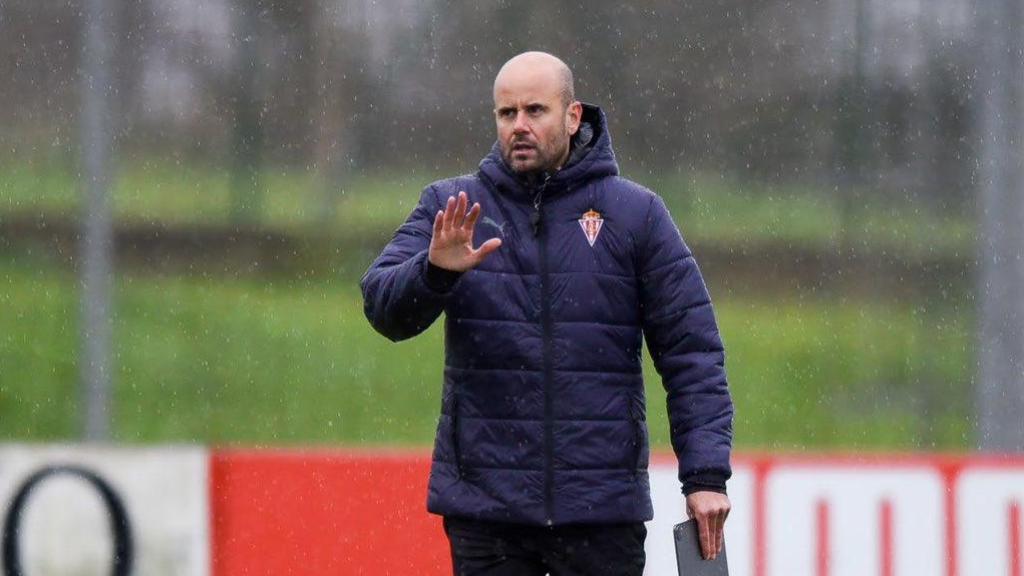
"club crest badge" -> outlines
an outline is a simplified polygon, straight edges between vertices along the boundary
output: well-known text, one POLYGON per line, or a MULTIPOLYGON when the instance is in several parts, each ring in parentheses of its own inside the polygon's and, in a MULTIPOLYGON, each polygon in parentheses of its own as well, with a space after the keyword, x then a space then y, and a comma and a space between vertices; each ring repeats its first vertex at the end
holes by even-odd
POLYGON ((594 246, 603 224, 603 219, 600 213, 592 209, 585 212, 579 220, 582 229, 585 234, 590 246, 594 246))

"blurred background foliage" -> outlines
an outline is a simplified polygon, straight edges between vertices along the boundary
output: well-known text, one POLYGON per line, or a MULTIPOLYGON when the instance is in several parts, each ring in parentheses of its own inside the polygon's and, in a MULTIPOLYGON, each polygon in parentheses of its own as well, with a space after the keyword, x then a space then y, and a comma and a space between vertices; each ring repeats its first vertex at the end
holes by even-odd
MULTIPOLYGON (((112 43, 117 157, 112 193, 116 242, 114 440, 284 444, 430 444, 439 408, 443 334, 439 322, 421 338, 395 345, 372 332, 362 313, 357 280, 432 179, 473 171, 494 140, 490 95, 492 77, 507 58, 526 49, 546 49, 565 59, 576 72, 578 98, 604 107, 622 172, 662 194, 703 269, 719 315, 737 413, 736 444, 745 449, 964 449, 971 445, 975 340, 975 151, 971 145, 972 30, 966 4, 949 0, 855 0, 588 3, 327 0, 136 0, 119 3, 112 43)), ((0 191, 0 438, 54 441, 78 437, 78 242, 81 217, 78 110, 81 17, 77 1, 3 0, 0 8, 0 191)), ((652 439, 667 448, 664 394, 648 358, 647 370, 652 439)))

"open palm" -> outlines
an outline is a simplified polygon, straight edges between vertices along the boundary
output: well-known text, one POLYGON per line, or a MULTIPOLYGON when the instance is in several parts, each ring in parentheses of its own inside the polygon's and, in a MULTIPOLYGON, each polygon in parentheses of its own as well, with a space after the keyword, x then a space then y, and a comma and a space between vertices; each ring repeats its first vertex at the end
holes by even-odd
POLYGON ((475 267, 489 255, 500 247, 502 240, 494 238, 487 241, 474 250, 473 243, 474 228, 481 211, 480 203, 475 203, 467 213, 468 197, 463 190, 457 197, 449 197, 445 209, 436 214, 428 255, 429 261, 437 267, 453 271, 463 272, 475 267))

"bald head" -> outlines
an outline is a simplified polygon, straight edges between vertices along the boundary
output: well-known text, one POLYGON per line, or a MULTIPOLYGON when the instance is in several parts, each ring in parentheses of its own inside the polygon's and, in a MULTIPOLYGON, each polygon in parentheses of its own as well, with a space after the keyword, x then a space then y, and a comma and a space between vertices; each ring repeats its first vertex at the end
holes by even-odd
POLYGON ((572 135, 578 130, 582 115, 582 106, 574 98, 572 73, 564 62, 549 54, 541 52, 527 52, 514 57, 503 65, 494 80, 495 115, 498 139, 505 162, 515 173, 552 173, 561 168, 569 155, 572 135))
POLYGON ((540 82, 557 88, 563 104, 567 106, 575 100, 573 74, 567 65, 560 59, 548 53, 537 51, 531 51, 517 55, 506 62, 501 68, 495 78, 494 89, 496 95, 499 88, 510 82, 517 84, 524 81, 540 82))

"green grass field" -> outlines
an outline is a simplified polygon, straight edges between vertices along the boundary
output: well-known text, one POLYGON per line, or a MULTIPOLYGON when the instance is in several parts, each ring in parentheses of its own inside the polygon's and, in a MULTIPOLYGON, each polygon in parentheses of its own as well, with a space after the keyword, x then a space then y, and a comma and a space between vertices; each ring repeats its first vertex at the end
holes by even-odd
MULTIPOLYGON (((198 442, 264 444, 366 444, 427 445, 431 441, 439 407, 442 349, 440 322, 416 339, 395 345, 373 332, 364 318, 354 277, 300 282, 122 275, 117 282, 115 440, 127 442, 198 442)), ((762 301, 718 299, 717 309, 727 349, 727 367, 737 410, 735 434, 738 448, 794 450, 820 448, 898 449, 962 449, 972 443, 968 415, 973 321, 965 311, 928 312, 897 304, 802 299, 762 301)), ((59 440, 76 439, 78 311, 76 280, 72 273, 21 258, 4 258, 0 268, 0 439, 59 440)), ((647 374, 651 436, 656 445, 668 446, 663 390, 648 360, 647 374)))
MULTIPOLYGON (((663 195, 688 240, 736 247, 769 243, 830 250, 841 244, 848 248, 913 256, 932 253, 972 254, 974 242, 973 214, 938 214, 893 192, 869 194, 849 214, 843 215, 836 191, 778 187, 733 181, 709 174, 666 174, 649 176, 631 175, 663 195)), ((311 171, 266 169, 262 176, 264 201, 258 215, 259 224, 268 229, 300 234, 311 232, 348 239, 363 236, 385 237, 402 221, 416 203, 420 190, 442 172, 414 170, 389 174, 356 174, 339 183, 330 205, 333 216, 325 223, 323 189, 311 171)), ((231 183, 228 173, 220 168, 176 164, 166 161, 125 162, 118 171, 111 199, 116 218, 122 222, 150 222, 171 225, 227 225, 231 217, 231 183)), ((78 211, 78 192, 74 174, 63 164, 52 162, 0 163, 0 216, 45 214, 71 216, 78 211)))
MULTIPOLYGON (((439 405, 442 345, 439 324, 415 340, 394 345, 372 331, 362 315, 356 277, 367 264, 369 246, 385 239, 415 205, 420 189, 438 174, 422 170, 387 176, 364 174, 349 177, 334 194, 330 219, 325 222, 323 192, 312 172, 267 170, 262 175, 265 191, 257 225, 269 230, 339 239, 338 276, 319 274, 299 278, 165 277, 153 273, 121 272, 116 291, 116 439, 129 442, 186 441, 225 443, 426 445, 432 437, 439 405)), ((969 384, 973 373, 973 320, 969 309, 944 296, 940 302, 860 301, 836 293, 759 296, 752 290, 715 300, 728 353, 727 367, 737 408, 736 440, 742 448, 795 449, 824 447, 958 449, 971 445, 969 384)), ((677 174, 635 178, 663 194, 688 240, 732 248, 762 244, 829 251, 837 247, 913 257, 924 254, 970 255, 974 243, 972 215, 939 215, 894 196, 870 195, 849 214, 842 215, 835 192, 754 185, 707 175, 677 174)), ((38 254, 30 258, 13 246, 0 259, 0 438, 39 440, 72 439, 78 436, 78 306, 75 276, 38 254)), ((230 178, 223 169, 161 161, 123 163, 112 193, 117 221, 175 226, 230 226, 231 218, 230 178)), ((0 163, 0 217, 73 217, 78 211, 77 183, 70 169, 57 162, 0 163)), ((664 393, 649 360, 647 369, 652 440, 667 446, 664 393)))

